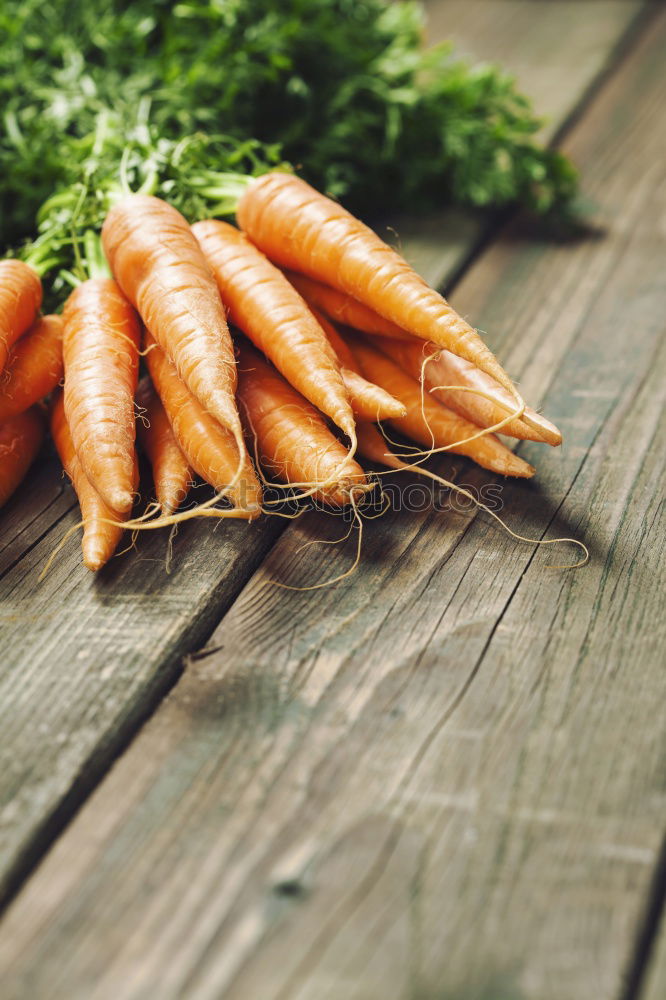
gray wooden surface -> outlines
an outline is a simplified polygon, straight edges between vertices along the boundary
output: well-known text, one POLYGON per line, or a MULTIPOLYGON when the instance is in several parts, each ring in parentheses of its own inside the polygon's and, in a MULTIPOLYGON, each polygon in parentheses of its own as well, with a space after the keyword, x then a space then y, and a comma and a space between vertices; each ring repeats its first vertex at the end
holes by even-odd
MULTIPOLYGON (((540 467, 535 483, 503 484, 504 514, 515 529, 537 537, 576 534, 592 548, 591 566, 575 572, 547 568, 569 552, 518 544, 470 512, 396 511, 365 526, 364 560, 353 577, 334 589, 295 594, 275 587, 275 579, 306 585, 349 566, 352 546, 298 549, 306 541, 338 536, 341 526, 310 515, 287 528, 214 630, 207 654, 190 660, 181 679, 88 800, 9 909, 0 930, 0 975, 7 997, 128 998, 425 998, 635 1000, 628 981, 650 909, 664 825, 663 741, 663 509, 661 501, 666 290, 661 252, 666 214, 666 12, 659 12, 622 56, 566 140, 607 231, 600 238, 554 247, 511 225, 486 249, 455 288, 455 305, 478 322, 530 400, 542 403, 566 434, 562 451, 521 444, 520 453, 540 467)), ((133 615, 126 603, 102 645, 89 633, 90 674, 101 676, 115 641, 124 647, 105 689, 99 676, 68 716, 66 706, 84 685, 84 670, 66 678, 24 662, 14 677, 15 742, 26 725, 24 795, 2 815, 11 851, 25 851, 37 822, 45 823, 59 798, 48 791, 62 760, 61 790, 75 786, 121 717, 150 702, 142 692, 163 667, 145 668, 146 652, 127 670, 133 615), (78 737, 59 754, 48 712, 78 737), (34 749, 39 718, 29 714, 32 697, 47 729, 41 757, 34 749), (79 728, 87 735, 77 756, 79 728)), ((197 527, 181 549, 206 567, 216 553, 238 553, 225 528, 214 543, 197 527)), ((663 945, 640 989, 652 1000, 663 992, 663 945)), ((174 600, 155 613, 180 635, 186 610, 174 600)), ((140 571, 131 560, 113 572, 137 593, 140 571)), ((461 479, 479 488, 488 478, 460 462, 461 479)), ((176 571, 184 605, 192 562, 176 571)), ((36 510, 23 529, 31 545, 39 538, 36 510)), ((108 608, 122 607, 113 577, 108 608)), ((63 498, 56 489, 50 501, 56 515, 63 498)), ((96 629, 107 620, 87 609, 96 629)), ((606 5, 629 16, 629 5, 606 5)))

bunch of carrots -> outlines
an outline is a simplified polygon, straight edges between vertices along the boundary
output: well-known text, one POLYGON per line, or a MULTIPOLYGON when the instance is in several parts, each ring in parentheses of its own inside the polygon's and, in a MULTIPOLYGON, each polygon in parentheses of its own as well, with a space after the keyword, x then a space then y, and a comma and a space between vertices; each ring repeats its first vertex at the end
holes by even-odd
POLYGON ((236 226, 212 218, 191 225, 168 202, 144 193, 125 196, 113 203, 101 231, 104 265, 70 293, 61 316, 38 316, 42 298, 41 281, 28 265, 17 260, 0 261, 0 487, 0 504, 15 490, 40 448, 47 414, 54 443, 82 507, 84 565, 97 571, 113 554, 125 529, 153 529, 196 516, 253 519, 272 505, 262 494, 267 475, 289 487, 291 497, 312 497, 329 508, 355 507, 373 487, 360 459, 390 469, 410 469, 439 480, 421 464, 433 452, 450 451, 467 456, 486 469, 506 476, 531 477, 535 470, 503 444, 495 432, 558 446, 562 437, 555 426, 527 406, 479 334, 391 248, 350 213, 290 173, 274 172, 243 180, 236 203, 236 226), (137 442, 151 464, 156 502, 133 518, 138 486, 137 442), (213 498, 187 509, 182 507, 196 476, 213 486, 213 498), (394 430, 415 444, 396 454, 387 435, 394 430))

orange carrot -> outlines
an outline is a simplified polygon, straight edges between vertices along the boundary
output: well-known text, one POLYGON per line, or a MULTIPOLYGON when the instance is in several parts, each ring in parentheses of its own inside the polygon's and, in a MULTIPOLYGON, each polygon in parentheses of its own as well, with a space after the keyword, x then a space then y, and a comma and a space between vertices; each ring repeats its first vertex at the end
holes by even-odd
POLYGON ((44 420, 40 407, 33 407, 0 423, 0 507, 4 505, 22 481, 39 450, 44 436, 44 420))
POLYGON ((137 382, 140 329, 135 312, 113 279, 95 278, 84 282, 73 291, 64 308, 63 352, 65 372, 64 405, 67 421, 78 458, 87 476, 108 507, 123 512, 131 509, 133 501, 135 450, 134 394, 137 382))
POLYGON ((119 201, 109 212, 102 230, 102 239, 105 252, 121 288, 136 308, 157 342, 173 362, 180 377, 203 407, 234 435, 240 455, 244 447, 241 427, 234 396, 237 378, 233 348, 224 311, 216 285, 196 239, 183 216, 166 202, 150 196, 137 194, 119 201))
POLYGON ((326 415, 350 437, 354 437, 354 417, 336 357, 320 327, 303 301, 281 272, 235 227, 217 220, 205 220, 194 225, 192 229, 215 276, 223 302, 229 310, 230 318, 275 365, 292 386, 326 415))
MULTIPOLYGON (((239 465, 238 447, 232 434, 217 422, 214 416, 205 410, 180 378, 173 364, 157 344, 150 332, 146 331, 146 360, 154 386, 160 398, 177 442, 192 469, 218 492, 223 492, 233 478, 239 465)), ((249 457, 244 448, 242 469, 239 479, 228 493, 233 504, 252 518, 261 514, 261 488, 249 457)))
POLYGON ((511 381, 475 330, 391 248, 366 226, 335 202, 320 194, 302 180, 290 174, 273 172, 256 178, 241 196, 236 212, 239 225, 268 257, 282 267, 298 271, 350 295, 401 328, 425 340, 433 341, 470 361, 495 378, 511 392, 515 393, 511 381))
POLYGON ((349 396, 354 416, 360 420, 371 421, 381 421, 396 417, 404 416, 406 412, 405 407, 381 388, 363 378, 357 363, 350 349, 344 341, 333 324, 315 307, 311 306, 311 311, 324 332, 339 361, 341 374, 349 396))
POLYGON ((33 322, 42 302, 42 288, 40 279, 30 266, 19 260, 13 259, 0 260, 0 373, 4 370, 10 348, 16 341, 30 326, 33 322))
POLYGON ((239 358, 239 398, 248 433, 255 438, 260 462, 285 483, 323 485, 312 495, 328 505, 343 506, 349 503, 353 490, 365 491, 368 484, 363 470, 351 457, 340 441, 330 432, 319 412, 251 347, 242 345, 239 358))
POLYGON ((152 385, 149 377, 145 376, 139 384, 136 396, 137 403, 143 412, 137 423, 137 436, 151 464, 157 499, 164 513, 169 514, 174 512, 184 500, 191 484, 192 474, 188 463, 176 440, 161 402, 152 385))
MULTIPOLYGON (((427 447, 443 448, 478 434, 479 428, 445 407, 427 393, 422 395, 419 383, 400 369, 393 361, 379 351, 365 344, 355 342, 353 348, 364 375, 372 379, 405 404, 408 416, 391 421, 391 425, 407 436, 427 447)), ((489 434, 457 445, 449 450, 455 453, 466 455, 483 467, 500 474, 529 478, 534 474, 534 468, 510 451, 493 435, 489 434)))
MULTIPOLYGON (((90 571, 97 571, 109 560, 115 551, 123 533, 121 522, 130 516, 127 512, 121 513, 110 508, 91 484, 85 473, 76 453, 65 412, 63 394, 59 392, 51 406, 51 432, 63 467, 70 480, 79 500, 84 529, 82 542, 83 562, 90 571)), ((138 466, 135 455, 133 472, 132 489, 136 490, 138 486, 138 466)))
MULTIPOLYGON (((502 421, 515 409, 514 401, 504 388, 483 372, 470 363, 431 343, 427 344, 414 340, 400 342, 386 338, 376 338, 376 344, 406 372, 420 381, 423 369, 424 384, 438 400, 448 407, 481 427, 489 427, 502 421), (492 396, 492 400, 474 392, 458 391, 436 387, 458 385, 482 390, 486 394, 492 396), (424 368, 423 363, 426 358, 430 359, 424 368)), ((543 441, 554 446, 560 445, 563 437, 555 425, 527 406, 521 419, 514 419, 502 427, 502 433, 520 439, 543 441)))
POLYGON ((60 316, 51 315, 38 318, 29 331, 16 342, 10 353, 5 372, 0 378, 0 422, 22 412, 48 394, 59 383, 63 373, 62 342, 63 323, 60 316))
POLYGON ((411 467, 400 459, 391 451, 388 443, 381 434, 373 422, 357 422, 358 450, 359 455, 368 461, 379 464, 398 470, 414 469, 417 473, 421 471, 418 466, 411 467))
POLYGON ((299 273, 287 270, 284 274, 308 304, 323 313, 331 319, 354 329, 399 340, 409 339, 410 335, 396 325, 345 293, 299 273))

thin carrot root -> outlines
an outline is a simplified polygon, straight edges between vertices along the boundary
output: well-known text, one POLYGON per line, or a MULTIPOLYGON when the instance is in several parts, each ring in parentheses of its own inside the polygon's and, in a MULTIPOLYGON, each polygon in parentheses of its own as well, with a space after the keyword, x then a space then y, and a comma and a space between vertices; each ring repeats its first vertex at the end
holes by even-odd
MULTIPOLYGON (((354 513, 354 523, 358 525, 358 537, 354 561, 349 569, 328 580, 308 586, 294 586, 275 580, 269 581, 272 585, 295 592, 306 592, 331 587, 352 575, 359 565, 362 551, 363 529, 363 522, 357 504, 355 496, 356 489, 351 489, 349 501, 354 513)), ((339 544, 345 541, 349 536, 354 525, 352 525, 349 532, 341 539, 331 542, 323 541, 322 544, 339 544)), ((317 543, 313 542, 304 544, 308 545, 317 543)))
POLYGON ((563 543, 570 543, 579 547, 584 553, 583 558, 575 563, 550 566, 546 568, 568 569, 581 567, 589 561, 589 551, 583 542, 573 538, 565 537, 549 540, 529 538, 513 531, 500 516, 479 500, 468 490, 425 468, 419 463, 406 463, 398 456, 382 448, 382 437, 372 424, 359 427, 360 453, 372 461, 377 461, 390 467, 387 471, 374 474, 379 476, 395 472, 415 472, 463 496, 472 502, 475 506, 489 514, 512 537, 519 541, 537 545, 551 545, 563 543))

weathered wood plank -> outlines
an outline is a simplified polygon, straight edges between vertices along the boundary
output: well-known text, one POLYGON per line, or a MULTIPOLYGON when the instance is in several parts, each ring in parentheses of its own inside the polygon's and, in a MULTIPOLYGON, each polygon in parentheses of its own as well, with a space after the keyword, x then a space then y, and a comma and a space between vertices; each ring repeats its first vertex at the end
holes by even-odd
MULTIPOLYGON (((593 104, 569 143, 609 226, 604 239, 557 247, 523 241, 516 226, 475 265, 456 292, 462 310, 474 309, 530 397, 543 397, 568 439, 561 453, 527 444, 520 451, 540 464, 539 483, 503 486, 507 515, 517 531, 582 535, 592 550, 592 565, 578 573, 547 569, 555 553, 515 544, 478 516, 397 511, 367 525, 366 556, 355 577, 334 589, 298 594, 276 590, 270 579, 309 582, 345 568, 350 551, 298 549, 299 543, 336 531, 313 516, 289 527, 213 635, 209 655, 193 660, 178 684, 87 803, 8 912, 1 933, 0 968, 8 997, 42 995, 73 998, 247 998, 306 1000, 432 997, 578 1000, 618 998, 659 845, 664 807, 662 710, 666 683, 660 660, 664 516, 661 494, 666 295, 658 246, 666 213, 665 12, 593 104)), ((485 477, 467 470, 465 480, 480 487, 485 477)))
MULTIPOLYGON (((78 538, 69 539, 44 585, 37 585, 37 575, 60 538, 78 520, 72 490, 63 484, 55 462, 47 461, 22 489, 0 522, 6 548, 0 550, 0 595, 4 601, 0 619, 0 865, 0 898, 5 897, 126 741, 142 716, 150 710, 178 674, 180 657, 202 643, 283 526, 222 527, 214 534, 209 524, 182 528, 175 546, 173 575, 164 574, 166 537, 141 538, 138 552, 115 562, 94 581, 80 564, 78 538)), ((610 4, 602 33, 609 53, 633 22, 635 6, 610 4)), ((602 54, 583 67, 574 38, 558 44, 582 91, 604 64, 602 54)), ((476 11, 457 11, 456 30, 472 49, 480 23, 476 11)), ((552 33, 549 13, 525 22, 530 43, 544 47, 538 36, 552 33)), ((510 60, 512 49, 525 43, 510 34, 500 36, 495 57, 510 60)), ((510 3, 500 13, 489 4, 483 24, 502 23, 510 3)), ((454 258, 460 261, 472 244, 456 232, 454 258)), ((562 121, 572 112, 576 89, 561 103, 557 119, 562 121)), ((587 17, 596 19, 597 3, 586 3, 587 17)), ((439 239, 440 253, 447 254, 447 239, 439 239)))

